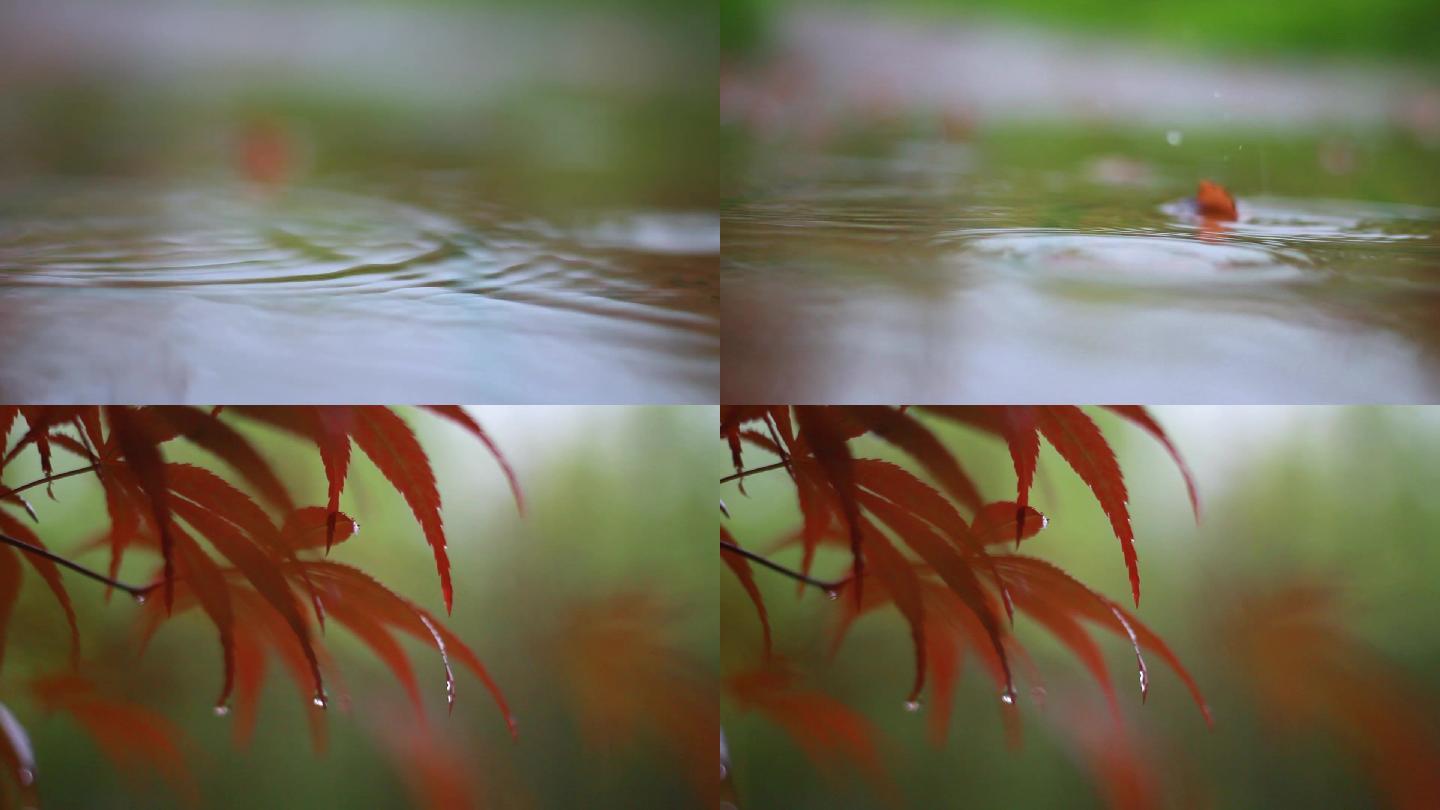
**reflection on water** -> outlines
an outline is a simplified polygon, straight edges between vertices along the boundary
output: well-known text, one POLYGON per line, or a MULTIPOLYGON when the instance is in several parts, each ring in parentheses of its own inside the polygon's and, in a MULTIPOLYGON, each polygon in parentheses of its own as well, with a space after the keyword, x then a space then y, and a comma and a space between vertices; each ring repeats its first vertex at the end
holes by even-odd
POLYGON ((515 214, 486 202, 464 175, 438 173, 345 188, 300 188, 268 195, 236 183, 49 182, 5 188, 0 216, 0 349, 7 358, 0 375, 0 398, 21 401, 640 401, 709 401, 718 382, 717 289, 718 224, 712 213, 647 210, 573 214, 563 222, 515 214))
POLYGON ((724 399, 737 402, 1048 401, 1230 402, 1235 401, 1437 401, 1440 393, 1440 210, 1418 206, 1251 196, 1238 187, 1240 221, 1220 224, 1195 218, 1181 197, 1195 186, 1193 168, 1142 165, 1133 183, 1101 182, 1080 163, 1073 172, 987 168, 967 145, 899 142, 871 156, 769 155, 757 163, 723 213, 726 245, 723 265, 724 399))

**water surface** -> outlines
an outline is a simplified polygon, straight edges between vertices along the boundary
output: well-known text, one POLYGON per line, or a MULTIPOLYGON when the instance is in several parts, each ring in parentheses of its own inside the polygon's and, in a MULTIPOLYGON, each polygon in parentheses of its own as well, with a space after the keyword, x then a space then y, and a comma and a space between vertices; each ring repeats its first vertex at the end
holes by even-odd
POLYGON ((256 401, 709 402, 718 383, 718 224, 713 212, 659 209, 568 210, 561 216, 525 213, 492 202, 468 173, 416 172, 363 180, 340 178, 279 191, 263 191, 233 180, 34 180, 5 186, 0 199, 0 399, 19 401, 256 401))
MULTIPOLYGON (((1440 400, 1440 210, 1412 199, 1397 201, 1360 166, 1352 178, 1326 178, 1311 144, 1267 157, 1241 134, 1225 140, 1225 147, 1168 148, 1159 132, 1148 157, 1107 153, 1067 136, 1037 137, 1020 160, 1006 144, 976 144, 903 136, 848 147, 842 142, 788 152, 769 144, 754 150, 722 213, 726 245, 723 266, 724 396, 727 401, 884 402, 894 401, 1415 402, 1440 400), (1183 200, 1209 172, 1233 181, 1241 218, 1229 224, 1196 218, 1183 200), (1317 194, 1316 187, 1361 191, 1352 197, 1317 194)), ((1348 147, 1366 156, 1365 143, 1348 147)))

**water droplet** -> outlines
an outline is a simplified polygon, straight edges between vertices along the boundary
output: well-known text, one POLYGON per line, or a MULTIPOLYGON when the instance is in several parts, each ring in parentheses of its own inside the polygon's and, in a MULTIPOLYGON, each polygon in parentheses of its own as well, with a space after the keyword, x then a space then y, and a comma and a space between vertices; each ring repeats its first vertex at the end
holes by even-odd
POLYGON ((224 717, 228 715, 230 711, 230 706, 223 704, 218 704, 213 707, 214 716, 220 717, 224 717))
POLYGON ((29 786, 33 784, 35 780, 35 775, 32 769, 24 767, 17 768, 17 778, 21 786, 29 786))
POLYGON ((1166 140, 1169 145, 1174 146, 1179 146, 1183 140, 1183 134, 1178 130, 1171 130, 1166 133, 1166 140))
POLYGON ((835 589, 827 589, 826 594, 827 598, 831 600, 838 600, 840 596, 839 590, 835 589))
POLYGON ((728 769, 725 764, 726 763, 720 762, 719 767, 720 781, 724 781, 728 776, 728 769))
POLYGON ((1016 694, 1012 691, 1006 691, 1001 694, 1001 699, 1004 704, 1009 705, 1014 705, 1016 702, 1016 694))
POLYGON ((905 711, 913 713, 919 711, 922 706, 921 702, 917 700, 913 700, 911 701, 906 701, 904 705, 905 711))
POLYGON ((137 605, 144 605, 147 599, 146 594, 142 592, 133 594, 133 598, 137 605))
POLYGON ((322 694, 318 693, 312 697, 312 704, 321 709, 327 708, 328 703, 326 697, 322 694))

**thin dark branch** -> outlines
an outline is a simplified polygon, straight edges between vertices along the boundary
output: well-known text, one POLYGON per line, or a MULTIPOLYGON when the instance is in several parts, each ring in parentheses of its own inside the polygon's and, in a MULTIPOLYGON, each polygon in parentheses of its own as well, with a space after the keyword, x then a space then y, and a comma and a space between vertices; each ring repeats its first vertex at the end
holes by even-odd
POLYGON ((33 487, 97 470, 99 465, 93 464, 88 466, 50 475, 0 493, 0 496, 6 497, 18 494, 33 487))
POLYGON ((21 540, 0 534, 0 541, 31 554, 42 557, 82 575, 124 591, 134 597, 142 597, 155 588, 155 585, 139 587, 121 582, 54 553, 48 550, 21 540))
POLYGON ((740 471, 720 479, 720 483, 725 483, 730 481, 742 479, 751 475, 760 473, 789 466, 790 460, 786 459, 769 465, 740 471))
POLYGON ((774 562, 763 556, 721 539, 720 546, 722 551, 726 551, 743 557, 764 567, 803 583, 825 590, 829 595, 838 591, 847 584, 849 580, 841 580, 832 582, 818 579, 774 562))

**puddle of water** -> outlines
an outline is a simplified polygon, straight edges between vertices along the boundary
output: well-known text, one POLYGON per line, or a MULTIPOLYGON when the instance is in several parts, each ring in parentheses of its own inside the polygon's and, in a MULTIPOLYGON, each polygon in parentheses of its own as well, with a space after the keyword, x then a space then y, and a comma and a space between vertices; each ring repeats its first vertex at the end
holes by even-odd
POLYGON ((620 210, 568 214, 565 222, 518 214, 491 204, 463 174, 446 173, 262 195, 236 183, 44 182, 6 188, 0 198, 0 350, 7 358, 0 376, 0 399, 15 401, 440 401, 501 402, 710 401, 718 381, 718 226, 715 215, 692 211, 620 210))
MULTIPOLYGON (((1239 221, 1219 224, 1195 217, 1183 199, 1198 178, 1194 162, 1122 159, 1078 154, 1062 169, 991 160, 986 145, 931 144, 901 139, 839 156, 758 151, 722 214, 726 241, 722 272, 725 401, 860 401, 1418 402, 1440 399, 1440 210, 1428 206, 1246 193, 1285 187, 1280 161, 1227 169, 1239 201, 1239 221)), ((1057 137, 1055 152, 1069 155, 1076 147, 1057 137)))

